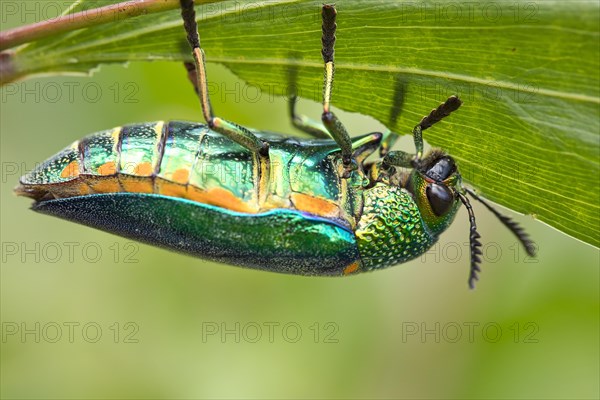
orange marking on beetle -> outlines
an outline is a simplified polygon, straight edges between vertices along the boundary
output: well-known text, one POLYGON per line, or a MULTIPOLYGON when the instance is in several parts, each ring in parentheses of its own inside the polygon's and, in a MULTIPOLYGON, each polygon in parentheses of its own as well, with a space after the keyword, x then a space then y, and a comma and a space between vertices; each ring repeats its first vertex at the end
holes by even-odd
POLYGON ((331 201, 322 198, 300 193, 292 193, 290 197, 292 202, 297 210, 308 212, 316 215, 328 217, 336 216, 340 216, 340 209, 338 205, 331 201))
POLYGON ((344 269, 343 273, 344 275, 348 275, 357 271, 358 270, 360 265, 358 261, 355 261, 355 262, 349 265, 344 269))
POLYGON ((81 196, 93 193, 93 191, 88 185, 83 182, 80 182, 79 191, 79 195, 81 196))
POLYGON ((121 191, 121 187, 117 178, 118 177, 102 177, 90 175, 85 175, 81 177, 95 192, 100 193, 116 193, 121 191))
POLYGON ((116 164, 114 161, 110 161, 103 164, 99 167, 97 171, 99 175, 112 175, 116 174, 117 170, 116 168, 116 164))
POLYGON ((183 185, 166 180, 161 178, 157 178, 155 182, 156 188, 156 192, 166 196, 182 198, 186 198, 187 192, 187 186, 183 185))
POLYGON ((189 179, 190 172, 188 169, 180 168, 182 169, 177 169, 172 175, 172 176, 171 180, 176 183, 182 184, 184 185, 188 183, 189 179))
POLYGON ((220 207, 234 211, 250 213, 255 213, 259 210, 257 207, 252 205, 237 197, 230 191, 222 188, 215 188, 207 190, 203 190, 193 187, 188 187, 188 193, 187 198, 191 200, 220 207))
POLYGON ((154 169, 151 163, 149 162, 142 162, 137 165, 134 170, 134 175, 141 176, 151 176, 153 173, 154 169))
POLYGON ((76 159, 75 161, 70 162, 62 171, 60 175, 61 178, 64 178, 75 177, 79 175, 79 163, 76 159))
POLYGON ((79 179, 75 180, 51 185, 48 185, 47 189, 51 194, 57 198, 66 198, 85 195, 93 193, 92 189, 83 181, 79 179))
POLYGON ((153 180, 151 177, 124 175, 120 175, 119 180, 124 192, 133 193, 154 193, 154 185, 153 180))

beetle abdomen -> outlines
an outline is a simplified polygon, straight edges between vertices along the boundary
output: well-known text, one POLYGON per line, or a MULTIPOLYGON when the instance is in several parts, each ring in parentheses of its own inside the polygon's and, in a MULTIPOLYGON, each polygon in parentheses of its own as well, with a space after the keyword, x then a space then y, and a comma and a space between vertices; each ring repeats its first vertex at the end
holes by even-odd
POLYGON ((250 152, 228 139, 208 129, 205 125, 174 121, 167 123, 162 121, 121 127, 88 136, 74 143, 22 178, 18 192, 37 199, 52 197, 63 198, 102 193, 153 193, 184 198, 241 212, 257 212, 259 207, 255 185, 255 161, 250 152))
POLYGON ((236 144, 210 131, 205 125, 176 122, 156 122, 121 127, 91 135, 75 142, 21 179, 21 193, 39 199, 50 193, 55 199, 101 193, 153 193, 185 198, 205 203, 215 203, 228 209, 250 212, 257 209, 253 175, 253 160, 251 154, 236 144))
POLYGON ((93 134, 75 142, 21 178, 19 192, 39 200, 49 193, 56 198, 63 198, 98 193, 111 193, 125 191, 148 193, 153 193, 153 178, 160 164, 164 147, 163 122, 121 127, 93 134))
POLYGON ((236 211, 252 213, 278 208, 292 208, 328 217, 340 217, 341 180, 337 174, 335 157, 327 156, 339 150, 334 142, 329 140, 306 142, 260 133, 256 134, 270 143, 270 178, 261 189, 267 192, 260 203, 258 191, 259 181, 256 156, 236 143, 218 133, 212 131, 205 125, 174 121, 131 125, 97 133, 77 141, 22 178, 17 193, 37 199, 63 198, 102 193, 152 193, 187 199, 236 211))

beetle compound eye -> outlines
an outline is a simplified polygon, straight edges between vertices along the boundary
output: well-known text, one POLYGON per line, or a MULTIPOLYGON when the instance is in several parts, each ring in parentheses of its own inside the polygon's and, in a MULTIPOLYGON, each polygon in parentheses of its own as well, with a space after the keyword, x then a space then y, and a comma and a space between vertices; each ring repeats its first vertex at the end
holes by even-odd
POLYGON ((454 197, 450 189, 446 186, 441 184, 436 184, 434 183, 427 186, 426 191, 426 195, 430 205, 432 209, 436 216, 441 216, 448 212, 454 202, 454 197))
POLYGON ((447 179, 450 175, 456 171, 456 167, 454 162, 452 158, 448 156, 444 156, 437 160, 426 172, 427 177, 439 182, 447 179))

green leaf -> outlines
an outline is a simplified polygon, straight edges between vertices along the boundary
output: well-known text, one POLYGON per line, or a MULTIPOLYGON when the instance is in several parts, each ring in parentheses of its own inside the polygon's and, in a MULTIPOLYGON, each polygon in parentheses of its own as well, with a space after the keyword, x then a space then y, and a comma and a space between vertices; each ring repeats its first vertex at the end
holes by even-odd
MULTIPOLYGON (((423 133, 428 143, 447 149, 458 161, 463 177, 489 199, 522 213, 531 214, 563 232, 599 247, 600 159, 599 4, 596 0, 567 2, 552 1, 400 2, 393 0, 357 0, 338 2, 338 25, 336 49, 336 80, 332 104, 340 108, 373 116, 397 133, 408 134, 419 119, 451 94, 459 94, 465 105, 450 118, 423 133), (401 103, 402 111, 398 119, 392 116, 395 103, 401 103)), ((320 101, 322 80, 322 61, 320 57, 320 1, 226 1, 198 6, 201 40, 209 61, 222 63, 247 82, 284 96, 291 69, 296 72, 299 95, 320 101)), ((51 36, 20 47, 10 57, 12 78, 41 73, 86 72, 99 64, 154 59, 182 60, 191 58, 177 9, 123 20, 51 36)), ((80 1, 72 11, 84 10, 87 4, 101 5, 115 2, 80 1)))

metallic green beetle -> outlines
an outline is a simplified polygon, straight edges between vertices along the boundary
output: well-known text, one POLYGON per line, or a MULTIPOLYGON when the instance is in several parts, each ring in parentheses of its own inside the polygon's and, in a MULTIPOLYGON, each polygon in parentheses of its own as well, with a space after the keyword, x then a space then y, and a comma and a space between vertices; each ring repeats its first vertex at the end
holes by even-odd
MULTIPOLYGON (((454 159, 441 150, 435 149, 423 157, 422 132, 460 107, 461 101, 454 95, 430 113, 413 129, 416 154, 389 150, 399 136, 392 133, 373 133, 352 139, 330 108, 334 71, 334 54, 336 9, 331 5, 323 5, 323 55, 325 69, 322 125, 295 113, 295 95, 290 101, 290 112, 294 126, 316 137, 312 140, 297 139, 251 130, 214 116, 209 102, 204 55, 200 47, 192 0, 181 0, 184 25, 195 63, 186 63, 188 74, 199 96, 206 125, 183 122, 157 122, 126 126, 94 134, 74 143, 22 178, 16 193, 35 199, 34 210, 170 249, 225 263, 273 271, 307 275, 346 275, 385 267, 412 259, 426 252, 452 222, 461 203, 466 206, 470 220, 471 267, 468 282, 472 288, 479 269, 480 244, 473 212, 466 194, 483 201, 463 185, 454 159), (377 149, 381 159, 372 163, 366 160, 377 149)), ((530 254, 534 254, 534 245, 516 224, 483 202, 517 236, 530 254)))

